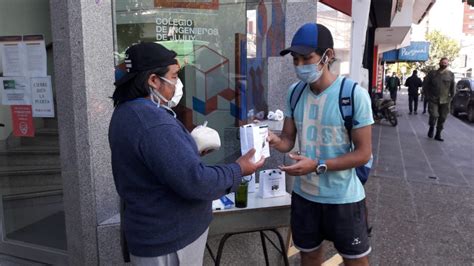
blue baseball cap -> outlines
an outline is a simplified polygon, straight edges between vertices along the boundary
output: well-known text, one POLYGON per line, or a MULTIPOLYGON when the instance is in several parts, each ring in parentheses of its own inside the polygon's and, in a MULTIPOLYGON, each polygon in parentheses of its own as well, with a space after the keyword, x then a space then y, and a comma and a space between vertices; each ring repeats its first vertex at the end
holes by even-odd
POLYGON ((333 48, 333 38, 331 33, 328 28, 321 24, 313 23, 307 23, 300 27, 295 34, 293 38, 291 43, 291 47, 285 49, 280 52, 280 55, 283 56, 291 52, 303 55, 309 54, 319 48, 325 49, 329 48, 333 48))

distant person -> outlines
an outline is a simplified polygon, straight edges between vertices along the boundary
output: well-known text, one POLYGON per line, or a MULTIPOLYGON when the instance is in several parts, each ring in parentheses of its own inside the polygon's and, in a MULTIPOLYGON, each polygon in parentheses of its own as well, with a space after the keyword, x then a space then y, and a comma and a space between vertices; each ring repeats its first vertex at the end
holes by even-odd
POLYGON ((418 102, 419 89, 422 85, 422 80, 416 75, 418 74, 417 70, 414 70, 411 76, 406 80, 405 84, 408 88, 409 102, 409 114, 411 115, 413 110, 415 115, 417 114, 418 102))
POLYGON ((396 103, 397 95, 397 89, 400 90, 401 90, 401 84, 400 79, 396 76, 396 72, 393 72, 392 76, 388 78, 387 84, 388 90, 389 90, 391 99, 396 103))
POLYGON ((429 125, 428 137, 433 138, 435 125, 436 127, 436 131, 435 140, 444 141, 444 140, 441 136, 443 126, 449 112, 449 105, 455 91, 455 87, 454 74, 447 69, 449 62, 447 58, 442 58, 439 63, 439 69, 430 71, 425 79, 423 86, 423 90, 428 101, 429 125))

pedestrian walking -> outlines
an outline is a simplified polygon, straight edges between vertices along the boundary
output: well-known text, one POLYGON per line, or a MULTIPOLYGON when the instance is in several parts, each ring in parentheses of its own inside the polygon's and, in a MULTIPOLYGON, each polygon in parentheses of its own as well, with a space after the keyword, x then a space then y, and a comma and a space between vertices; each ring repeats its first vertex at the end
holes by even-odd
POLYGON ((393 72, 392 76, 388 78, 387 84, 391 99, 393 100, 396 105, 397 94, 397 90, 401 90, 401 86, 400 79, 397 77, 396 72, 393 72))
POLYGON ((184 125, 177 120, 172 107, 176 106, 183 94, 183 87, 178 77, 179 68, 176 53, 157 43, 139 43, 127 49, 125 63, 127 67, 127 73, 115 83, 116 88, 113 94, 114 110, 109 129, 109 142, 111 150, 113 175, 117 192, 124 203, 123 218, 121 224, 130 253, 130 258, 133 265, 202 265, 204 250, 207 239, 208 228, 212 218, 211 201, 233 191, 236 191, 244 176, 251 174, 264 164, 264 158, 257 163, 251 162, 255 149, 242 156, 234 163, 212 166, 204 164, 200 157, 196 144, 184 125))
MULTIPOLYGON (((345 265, 368 265, 368 255, 371 251, 368 236, 364 187, 353 169, 368 162, 371 156, 371 126, 373 122, 370 97, 367 90, 357 85, 353 93, 353 120, 358 122, 352 126, 351 134, 346 130, 340 109, 340 94, 343 82, 348 80, 331 72, 330 67, 335 57, 332 34, 324 25, 313 23, 309 23, 300 27, 293 37, 290 47, 280 52, 282 56, 291 53, 296 74, 301 83, 296 83, 289 87, 283 129, 280 135, 270 133, 268 138, 271 146, 283 153, 293 149, 298 134, 300 154, 289 154, 296 161, 293 165, 279 167, 290 175, 296 176, 292 197, 291 226, 294 244, 301 252, 301 265, 314 265, 321 264, 323 259, 323 239, 333 241, 335 247, 344 260, 345 265), (294 91, 300 85, 304 86, 293 109, 291 104, 294 91), (355 145, 352 150, 351 143, 355 145)), ((351 97, 341 99, 342 104, 351 104, 351 97)))
POLYGON ((419 89, 422 85, 422 81, 421 80, 417 75, 417 70, 414 70, 412 74, 405 82, 405 86, 409 87, 408 88, 409 104, 409 114, 411 115, 414 110, 414 112, 415 116, 417 113, 418 103, 419 89))
POLYGON ((433 138, 435 126, 436 126, 436 132, 435 139, 439 141, 445 141, 441 136, 443 126, 449 112, 449 106, 455 90, 454 74, 447 69, 449 62, 447 58, 442 58, 439 63, 439 69, 430 71, 425 79, 427 79, 423 85, 423 90, 428 101, 429 123, 428 137, 433 138))
POLYGON ((421 113, 425 114, 427 109, 428 101, 427 96, 426 98, 426 94, 423 88, 426 80, 427 80, 425 76, 423 79, 422 85, 423 83, 421 92, 422 94, 423 108, 423 112, 421 113))

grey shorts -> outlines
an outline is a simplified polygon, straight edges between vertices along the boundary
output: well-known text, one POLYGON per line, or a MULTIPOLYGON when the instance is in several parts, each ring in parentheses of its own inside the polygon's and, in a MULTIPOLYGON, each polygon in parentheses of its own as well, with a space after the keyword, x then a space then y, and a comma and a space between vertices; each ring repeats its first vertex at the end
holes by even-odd
POLYGON ((183 248, 175 252, 167 254, 157 257, 138 257, 130 254, 131 263, 135 266, 179 266, 177 265, 186 266, 203 266, 203 257, 209 229, 206 230, 200 237, 190 244, 183 248))

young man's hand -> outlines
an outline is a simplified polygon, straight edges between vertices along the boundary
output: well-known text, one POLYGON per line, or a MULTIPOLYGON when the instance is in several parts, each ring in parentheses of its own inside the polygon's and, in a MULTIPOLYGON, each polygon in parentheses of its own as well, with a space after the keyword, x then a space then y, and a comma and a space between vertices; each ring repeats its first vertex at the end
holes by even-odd
POLYGON ((280 143, 281 142, 281 138, 269 130, 268 133, 267 139, 269 143, 270 147, 274 147, 280 143))
POLYGON ((301 176, 315 171, 317 165, 316 161, 310 158, 301 155, 295 154, 289 154, 290 158, 296 161, 297 162, 293 164, 288 166, 281 165, 283 166, 279 166, 280 169, 290 175, 295 176, 301 176))
POLYGON ((242 175, 242 176, 246 176, 251 174, 255 172, 258 168, 262 167, 266 159, 262 156, 260 160, 257 163, 253 162, 253 157, 255 153, 255 149, 254 148, 239 158, 237 159, 236 163, 238 163, 241 169, 242 175))

